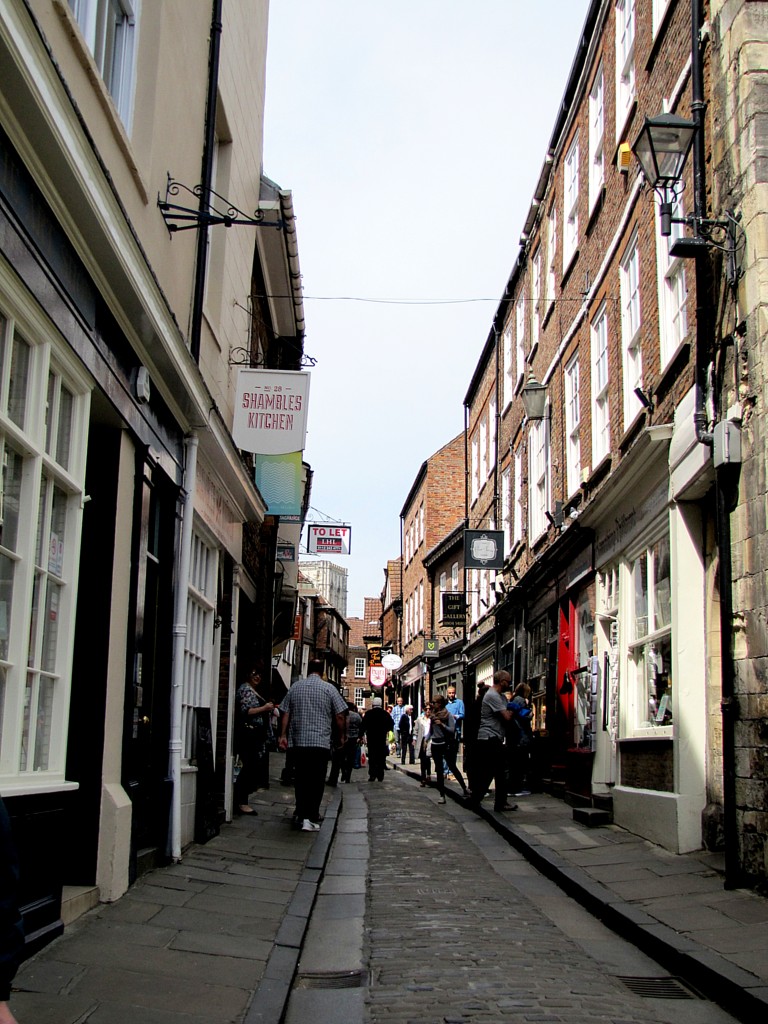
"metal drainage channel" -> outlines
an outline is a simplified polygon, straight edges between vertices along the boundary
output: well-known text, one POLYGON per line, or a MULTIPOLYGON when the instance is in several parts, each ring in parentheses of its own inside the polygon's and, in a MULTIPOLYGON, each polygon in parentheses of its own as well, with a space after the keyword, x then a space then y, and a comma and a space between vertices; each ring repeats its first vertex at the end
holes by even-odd
POLYGON ((670 976, 664 977, 648 977, 616 976, 618 980, 636 995, 643 998, 670 999, 703 999, 704 997, 685 982, 678 978, 670 976))
POLYGON ((302 974, 297 978, 295 986, 298 989, 343 989, 363 987, 369 984, 369 975, 367 970, 355 970, 353 971, 313 973, 302 974))

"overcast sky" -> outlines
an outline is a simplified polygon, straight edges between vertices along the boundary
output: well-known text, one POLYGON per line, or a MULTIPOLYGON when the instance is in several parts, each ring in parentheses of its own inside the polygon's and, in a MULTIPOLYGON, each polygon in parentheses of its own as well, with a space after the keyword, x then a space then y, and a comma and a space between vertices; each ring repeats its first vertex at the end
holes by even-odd
POLYGON ((512 265, 586 14, 587 0, 270 0, 264 172, 293 193, 305 297, 306 353, 318 361, 311 372, 308 439, 305 457, 314 470, 309 522, 338 521, 352 526, 352 554, 331 559, 348 570, 348 616, 363 616, 363 598, 380 594, 386 561, 400 554, 400 511, 423 461, 463 430, 463 401, 512 265))

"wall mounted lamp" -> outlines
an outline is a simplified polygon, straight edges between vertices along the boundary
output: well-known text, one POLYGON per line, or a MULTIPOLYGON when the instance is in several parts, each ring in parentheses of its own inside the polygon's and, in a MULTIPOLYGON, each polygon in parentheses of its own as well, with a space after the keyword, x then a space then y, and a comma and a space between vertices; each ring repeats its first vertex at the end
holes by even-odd
POLYGON ((683 169, 700 126, 677 115, 666 113, 652 118, 647 117, 632 149, 642 168, 646 179, 660 198, 660 230, 663 237, 671 236, 673 223, 684 224, 692 229, 692 234, 676 238, 670 248, 670 255, 680 258, 696 258, 711 248, 721 249, 726 257, 726 278, 732 287, 738 278, 736 262, 737 244, 736 232, 740 217, 728 210, 724 219, 707 218, 694 189, 694 211, 685 218, 677 218, 672 215, 674 203, 681 192, 683 169))
POLYGON ((661 235, 667 237, 671 235, 673 205, 681 188, 682 171, 691 148, 697 128, 695 124, 677 115, 665 113, 652 118, 646 117, 641 131, 632 149, 642 168, 648 182, 660 198, 661 235))
POLYGON ((526 417, 530 420, 540 420, 544 418, 546 408, 547 392, 546 386, 538 381, 531 373, 525 385, 521 391, 521 396, 526 417))

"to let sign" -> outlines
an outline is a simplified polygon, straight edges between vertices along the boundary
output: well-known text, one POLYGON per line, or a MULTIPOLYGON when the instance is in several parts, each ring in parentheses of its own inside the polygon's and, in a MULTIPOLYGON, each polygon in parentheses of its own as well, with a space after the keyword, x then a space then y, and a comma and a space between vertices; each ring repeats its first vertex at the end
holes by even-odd
POLYGON ((325 525, 308 525, 307 553, 326 554, 334 554, 349 555, 351 548, 351 528, 347 526, 325 525))

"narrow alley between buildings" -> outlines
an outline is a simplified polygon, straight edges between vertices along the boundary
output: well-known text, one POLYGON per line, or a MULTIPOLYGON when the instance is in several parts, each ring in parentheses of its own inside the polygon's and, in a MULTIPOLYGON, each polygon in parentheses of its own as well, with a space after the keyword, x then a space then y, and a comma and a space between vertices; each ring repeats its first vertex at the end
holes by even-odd
POLYGON ((149 872, 118 902, 94 908, 20 969, 12 1002, 20 1024, 112 1024, 140 1020, 145 1024, 265 1024, 344 1021, 372 1024, 501 1021, 603 1021, 718 1024, 734 1019, 757 1020, 764 1011, 768 971, 765 960, 767 901, 747 890, 724 892, 721 877, 704 855, 676 857, 614 826, 593 829, 576 823, 564 801, 540 793, 520 800, 519 811, 495 815, 485 805, 479 816, 462 805, 453 789, 446 805, 393 763, 383 783, 368 784, 365 771, 355 771, 352 784, 327 791, 323 826, 317 834, 292 829, 292 790, 279 785, 277 758, 270 789, 253 797, 258 816, 238 818, 207 845, 191 847, 181 863, 149 872), (734 1016, 703 997, 709 987, 734 1016), (608 929, 597 917, 609 918, 629 941, 608 929))

